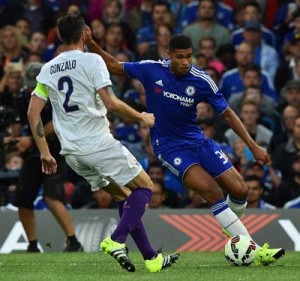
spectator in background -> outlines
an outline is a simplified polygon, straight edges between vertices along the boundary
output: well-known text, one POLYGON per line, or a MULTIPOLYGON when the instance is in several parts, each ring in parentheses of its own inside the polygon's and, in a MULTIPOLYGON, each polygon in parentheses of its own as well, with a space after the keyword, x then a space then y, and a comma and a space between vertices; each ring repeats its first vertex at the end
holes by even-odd
POLYGON ((292 135, 289 139, 287 143, 284 143, 276 147, 276 149, 272 155, 272 160, 273 166, 281 171, 283 181, 287 180, 293 176, 292 169, 292 164, 294 157, 300 153, 300 116, 296 116, 295 122, 292 135))
POLYGON ((246 176, 244 179, 246 184, 248 188, 247 205, 248 209, 252 208, 261 209, 276 209, 276 207, 264 201, 262 198, 264 192, 264 188, 262 183, 259 177, 258 177, 254 175, 252 176, 246 176))
POLYGON ((281 99, 277 106, 277 109, 279 113, 282 113, 283 109, 288 105, 291 105, 296 107, 299 108, 300 104, 300 80, 289 80, 285 85, 281 92, 281 99))
POLYGON ((230 34, 228 30, 216 22, 215 19, 216 5, 213 0, 199 0, 198 17, 198 21, 188 26, 184 29, 184 33, 191 38, 193 47, 194 54, 197 54, 199 50, 199 41, 204 37, 210 36, 215 38, 216 42, 217 48, 221 45, 226 44, 231 42, 230 34))
POLYGON ((262 115, 270 116, 273 117, 275 110, 275 106, 274 102, 272 98, 268 96, 263 94, 259 86, 249 84, 251 85, 247 87, 243 93, 236 94, 230 97, 229 101, 228 102, 231 108, 239 115, 240 113, 241 106, 245 100, 251 100, 255 102, 259 108, 260 111, 262 115))
POLYGON ((275 48, 265 43, 262 38, 262 32, 260 23, 257 21, 250 21, 246 23, 245 22, 243 35, 246 42, 251 45, 254 51, 254 63, 259 66, 262 70, 266 71, 272 80, 273 81, 277 69, 279 65, 279 57, 275 48))
POLYGON ((23 164, 23 160, 19 153, 15 149, 15 151, 8 153, 5 158, 5 162, 4 167, 0 169, 0 175, 1 173, 0 182, 0 210, 10 210, 17 211, 17 208, 12 205, 13 199, 15 194, 17 181, 18 181, 19 173, 21 169, 23 164))
POLYGON ((280 93, 280 92, 286 83, 290 80, 299 80, 300 78, 300 35, 298 35, 289 42, 286 43, 283 48, 283 52, 284 60, 278 68, 275 75, 275 84, 277 92, 280 93))
MULTIPOLYGON (((258 123, 258 122, 260 115, 258 107, 255 102, 251 101, 246 101, 241 105, 241 110, 240 117, 245 127, 252 138, 253 138, 257 143, 264 144, 267 148, 269 144, 273 134, 272 131, 258 123)), ((228 129, 225 133, 225 135, 227 139, 230 146, 233 147, 234 142, 239 138, 237 135, 232 129, 228 129)))
POLYGON ((291 136, 292 136, 296 118, 300 114, 299 107, 297 107, 292 105, 288 105, 283 109, 282 116, 282 127, 281 131, 277 134, 274 134, 271 140, 269 147, 269 153, 272 154, 274 153, 276 148, 281 144, 286 144, 291 136))
POLYGON ((23 46, 26 47, 28 46, 29 40, 31 34, 31 30, 30 21, 28 19, 24 18, 21 18, 16 21, 15 26, 20 33, 22 37, 23 46))
POLYGON ((33 32, 30 37, 28 48, 30 52, 34 52, 38 53, 41 57, 43 57, 47 47, 47 42, 45 34, 41 32, 33 32))
POLYGON ((173 30, 171 25, 167 23, 163 23, 158 25, 157 24, 155 31, 155 44, 151 44, 149 48, 143 57, 141 58, 144 59, 158 60, 167 59, 168 57, 167 52, 169 41, 171 37, 173 34, 173 30))
POLYGON ((164 204, 169 207, 174 208, 178 207, 179 201, 185 196, 186 192, 185 188, 184 187, 171 173, 164 169, 163 165, 162 167, 158 162, 152 162, 148 167, 147 172, 151 180, 163 182, 163 185, 165 189, 165 199, 164 204))
MULTIPOLYGON (((280 171, 275 169, 272 165, 272 163, 271 163, 266 166, 261 166, 259 163, 255 162, 254 158, 251 159, 253 160, 248 161, 244 168, 243 169, 242 173, 243 177, 253 176, 257 176, 260 180, 264 188, 264 196, 270 196, 273 192, 281 183, 282 176, 280 171)), ((244 153, 246 152, 244 149, 244 153)))
POLYGON ((292 16, 290 25, 292 28, 292 30, 291 30, 285 34, 284 39, 284 43, 289 42, 295 38, 298 38, 296 37, 300 36, 300 6, 299 9, 295 10, 292 14, 292 16))
POLYGON ((23 59, 26 54, 26 50, 23 48, 22 43, 22 38, 20 32, 13 26, 4 26, 0 31, 0 78, 3 74, 5 66, 9 64, 11 62, 17 62, 22 63, 23 59))
MULTIPOLYGON (((16 138, 17 142, 16 146, 19 152, 23 154, 24 162, 20 175, 20 179, 14 200, 14 205, 18 207, 19 216, 29 241, 27 252, 39 252, 37 238, 35 219, 33 208, 33 204, 43 183, 43 195, 44 199, 50 210, 62 228, 67 238, 64 251, 69 252, 81 252, 84 250, 75 235, 75 231, 72 220, 64 204, 66 203, 65 198, 64 185, 66 174, 66 164, 64 158, 59 154, 60 150, 59 142, 54 132, 52 121, 52 110, 50 103, 43 109, 42 117, 45 128, 45 134, 49 143, 50 151, 56 156, 58 167, 58 172, 54 175, 46 175, 42 173, 42 167, 39 153, 35 145, 28 125, 27 126, 27 134, 16 138)), ((27 87, 23 93, 23 105, 19 110, 19 116, 28 116, 21 111, 27 112, 28 105, 30 100, 30 95, 36 84, 36 78, 42 66, 41 62, 27 65, 24 82, 27 87)))
POLYGON ((195 57, 195 64, 199 67, 203 69, 209 66, 207 57, 203 54, 202 53, 198 53, 195 57))
MULTIPOLYGON (((242 23, 243 27, 241 27, 233 32, 232 35, 232 41, 234 45, 234 46, 238 46, 240 44, 245 40, 244 35, 244 27, 248 22, 255 21, 260 22, 262 19, 262 12, 260 4, 256 1, 249 1, 245 2, 245 0, 241 7, 242 23)), ((261 25, 262 37, 264 42, 269 45, 275 48, 276 48, 276 41, 274 33, 270 30, 265 27, 266 26, 261 25)))
POLYGON ((103 21, 99 19, 93 19, 95 20, 91 21, 90 25, 93 38, 97 44, 102 45, 105 37, 105 33, 106 31, 103 21))
MULTIPOLYGON (((222 75, 220 85, 220 89, 224 96, 227 100, 234 94, 243 92, 245 89, 243 82, 243 78, 245 70, 249 67, 252 67, 253 65, 254 56, 253 49, 250 44, 244 42, 238 46, 236 51, 235 56, 237 67, 227 71, 222 75)), ((262 71, 261 74, 261 88, 263 93, 272 97, 276 97, 277 100, 277 94, 275 93, 273 83, 269 76, 266 72, 262 71)))
POLYGON ((166 1, 162 1, 158 0, 160 1, 156 1, 152 4, 151 13, 151 19, 152 19, 151 23, 144 25, 142 25, 137 34, 137 51, 138 55, 142 57, 148 51, 150 46, 155 43, 155 30, 157 26, 163 23, 167 23, 171 24, 171 18, 172 18, 170 9, 169 5, 166 1))
POLYGON ((225 69, 224 65, 216 58, 216 40, 211 36, 207 37, 203 37, 199 42, 199 53, 204 54, 208 61, 208 65, 215 68, 217 71, 219 75, 221 75, 225 69))
POLYGON ((290 165, 291 163, 291 173, 289 178, 286 178, 286 180, 282 182, 280 186, 276 189, 270 198, 271 202, 278 207, 291 208, 299 208, 300 204, 299 205, 300 199, 300 154, 295 154, 291 160, 290 165))
POLYGON ((112 55, 115 56, 120 53, 124 53, 125 54, 129 57, 131 62, 134 58, 134 55, 126 46, 124 39, 124 35, 122 27, 119 23, 111 23, 108 27, 106 31, 105 36, 104 44, 103 46, 106 51, 112 55))
POLYGON ((38 31, 47 33, 55 24, 55 14, 53 10, 46 5, 43 1, 44 0, 27 0, 27 5, 23 5, 23 17, 28 19, 30 21, 31 25, 31 31, 34 32, 38 31))
POLYGON ((153 186, 153 191, 152 196, 149 202, 148 207, 152 209, 159 209, 166 208, 166 206, 164 204, 164 202, 166 198, 166 191, 164 186, 164 182, 159 180, 154 180, 153 182, 154 188, 153 186))
POLYGON ((135 50, 135 35, 132 30, 128 23, 124 20, 123 7, 123 1, 119 0, 106 0, 104 6, 104 8, 102 18, 103 22, 106 27, 107 28, 110 24, 115 23, 119 23, 122 28, 123 34, 125 35, 124 40, 126 43, 126 47, 130 49, 131 50, 135 50))
POLYGON ((0 83, 0 103, 2 106, 6 106, 12 108, 10 109, 14 109, 14 101, 20 90, 22 86, 23 79, 22 75, 23 69, 23 67, 21 63, 11 63, 7 64, 4 71, 4 75, 1 80, 0 83))
MULTIPOLYGON (((5 73, 3 77, 0 82, 0 105, 10 109, 14 112, 21 88, 22 88, 23 77, 22 76, 23 71, 23 67, 21 63, 9 63, 5 68, 5 73)), ((10 126, 10 133, 13 138, 17 136, 20 132, 21 128, 17 114, 15 112, 14 121, 10 126)))
MULTIPOLYGON (((215 2, 216 6, 216 10, 215 17, 217 22, 229 30, 231 30, 234 28, 233 19, 233 12, 232 8, 222 1, 216 0, 215 2)), ((197 20, 198 16, 199 4, 200 1, 196 0, 185 0, 183 4, 181 5, 185 5, 183 13, 180 19, 181 23, 181 27, 185 27, 193 23, 197 20)), ((181 29, 178 30, 181 31, 181 29)))

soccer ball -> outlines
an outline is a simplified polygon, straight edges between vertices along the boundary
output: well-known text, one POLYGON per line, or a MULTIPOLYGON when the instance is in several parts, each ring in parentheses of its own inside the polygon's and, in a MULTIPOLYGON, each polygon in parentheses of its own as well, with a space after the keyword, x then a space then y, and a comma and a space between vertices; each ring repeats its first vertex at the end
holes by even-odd
POLYGON ((250 265, 254 260, 256 255, 257 250, 257 246, 253 240, 247 236, 245 235, 237 235, 229 239, 225 246, 224 251, 225 256, 228 261, 233 264, 237 266, 242 266, 240 265, 246 266, 250 265))

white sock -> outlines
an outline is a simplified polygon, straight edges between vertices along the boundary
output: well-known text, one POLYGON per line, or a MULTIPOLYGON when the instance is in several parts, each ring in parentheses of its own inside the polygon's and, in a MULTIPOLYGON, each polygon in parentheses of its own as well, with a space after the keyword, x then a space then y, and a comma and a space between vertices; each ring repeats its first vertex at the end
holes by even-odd
POLYGON ((229 207, 227 203, 224 199, 222 199, 211 206, 211 209, 213 213, 216 218, 220 223, 225 230, 232 236, 237 235, 247 235, 249 238, 250 236, 247 230, 243 224, 237 216, 229 207))
POLYGON ((228 195, 226 199, 228 205, 235 214, 240 218, 241 218, 245 210, 247 205, 247 201, 246 200, 242 201, 236 200, 232 198, 228 195))

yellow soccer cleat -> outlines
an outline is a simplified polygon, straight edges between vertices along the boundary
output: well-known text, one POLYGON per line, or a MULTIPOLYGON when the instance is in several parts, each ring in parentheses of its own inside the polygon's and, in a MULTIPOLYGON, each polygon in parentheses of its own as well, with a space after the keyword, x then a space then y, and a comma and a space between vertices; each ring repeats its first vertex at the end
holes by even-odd
POLYGON ((150 272, 159 272, 164 269, 165 269, 178 261, 180 256, 178 253, 171 254, 169 255, 163 256, 162 253, 159 253, 155 259, 151 260, 145 260, 145 265, 146 269, 150 272))
POLYGON ((135 271, 135 267, 131 261, 128 255, 128 251, 127 248, 124 243, 119 243, 112 240, 111 237, 107 237, 107 238, 103 240, 100 244, 100 250, 102 251, 106 254, 110 254, 111 256, 115 258, 122 268, 130 272, 134 272, 135 271))
POLYGON ((281 248, 271 249, 269 249, 269 244, 267 243, 265 243, 257 252, 254 263, 257 266, 261 266, 259 265, 266 266, 274 264, 279 258, 281 258, 285 253, 285 249, 281 248))

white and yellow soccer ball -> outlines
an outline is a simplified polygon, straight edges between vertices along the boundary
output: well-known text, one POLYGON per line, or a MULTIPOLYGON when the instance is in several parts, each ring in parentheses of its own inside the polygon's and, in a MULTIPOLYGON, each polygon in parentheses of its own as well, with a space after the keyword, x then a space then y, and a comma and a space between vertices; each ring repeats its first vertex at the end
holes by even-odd
POLYGON ((224 251, 225 256, 228 261, 232 264, 238 266, 247 266, 251 264, 254 260, 256 256, 258 249, 258 247, 254 241, 249 237, 245 235, 236 235, 229 239, 225 246, 224 251))

